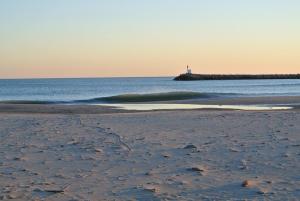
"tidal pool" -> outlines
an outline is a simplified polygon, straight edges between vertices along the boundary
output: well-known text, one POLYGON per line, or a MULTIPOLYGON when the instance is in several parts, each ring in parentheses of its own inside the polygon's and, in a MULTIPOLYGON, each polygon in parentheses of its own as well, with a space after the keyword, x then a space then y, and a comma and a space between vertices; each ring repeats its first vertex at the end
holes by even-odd
POLYGON ((158 110, 177 110, 198 109, 222 109, 241 110, 245 110, 249 111, 254 110, 286 110, 291 109, 294 107, 277 106, 257 105, 211 105, 191 104, 98 104, 96 105, 115 107, 118 109, 129 110, 145 111, 158 110))

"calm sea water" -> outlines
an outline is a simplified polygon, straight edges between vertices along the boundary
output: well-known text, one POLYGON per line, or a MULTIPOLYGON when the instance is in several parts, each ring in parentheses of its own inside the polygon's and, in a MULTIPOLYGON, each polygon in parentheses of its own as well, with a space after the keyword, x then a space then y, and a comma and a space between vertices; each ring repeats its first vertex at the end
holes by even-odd
POLYGON ((26 79, 0 80, 0 101, 24 100, 29 101, 66 101, 87 100, 97 98, 126 94, 134 94, 176 92, 182 92, 186 91, 191 92, 197 92, 205 94, 217 94, 220 96, 224 95, 245 96, 274 96, 289 95, 293 96, 300 95, 300 80, 234 80, 212 81, 193 81, 181 82, 173 81, 171 77, 159 77, 155 78, 95 78, 61 79, 26 79))

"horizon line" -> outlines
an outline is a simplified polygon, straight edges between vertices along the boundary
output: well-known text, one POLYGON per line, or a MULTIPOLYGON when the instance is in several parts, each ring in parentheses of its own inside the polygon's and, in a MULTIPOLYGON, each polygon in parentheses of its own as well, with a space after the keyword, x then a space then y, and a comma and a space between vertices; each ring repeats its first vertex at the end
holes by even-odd
MULTIPOLYGON (((0 76, 0 80, 21 80, 40 79, 91 79, 104 78, 102 79, 111 78, 154 78, 173 77, 178 77, 176 76, 187 74, 185 73, 179 73, 181 74, 173 75, 169 75, 149 76, 142 76, 144 75, 138 76, 98 76, 92 77, 94 76, 89 76, 75 77, 77 76, 71 77, 73 76, 69 77, 15 77, 1 78, 0 76)), ((299 75, 300 73, 300 72, 298 73, 191 73, 194 75, 299 75)))
POLYGON ((23 77, 9 78, 1 78, 0 76, 0 80, 20 80, 37 79, 88 79, 107 78, 153 78, 174 77, 176 76, 171 75, 168 75, 164 76, 102 76, 104 77, 100 76, 92 77, 93 76, 73 77, 27 77, 21 78, 23 77))

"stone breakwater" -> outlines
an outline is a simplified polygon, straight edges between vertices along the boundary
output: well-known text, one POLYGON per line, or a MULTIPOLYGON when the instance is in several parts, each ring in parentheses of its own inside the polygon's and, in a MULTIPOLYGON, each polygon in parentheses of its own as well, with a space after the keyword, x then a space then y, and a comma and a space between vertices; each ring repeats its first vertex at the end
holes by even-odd
POLYGON ((174 80, 179 81, 184 81, 203 80, 240 80, 263 79, 300 79, 300 74, 182 74, 174 78, 174 80))

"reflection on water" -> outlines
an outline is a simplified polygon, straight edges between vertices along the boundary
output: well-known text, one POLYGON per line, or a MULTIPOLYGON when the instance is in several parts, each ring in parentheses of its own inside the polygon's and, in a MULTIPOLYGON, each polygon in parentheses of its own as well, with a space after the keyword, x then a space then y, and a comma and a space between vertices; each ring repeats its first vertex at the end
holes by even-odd
POLYGON ((292 107, 276 106, 271 106, 251 105, 209 105, 189 104, 98 104, 96 105, 115 107, 119 109, 128 110, 148 111, 155 110, 172 110, 176 109, 177 110, 182 109, 186 110, 187 109, 222 109, 243 110, 285 110, 292 109, 292 107))

